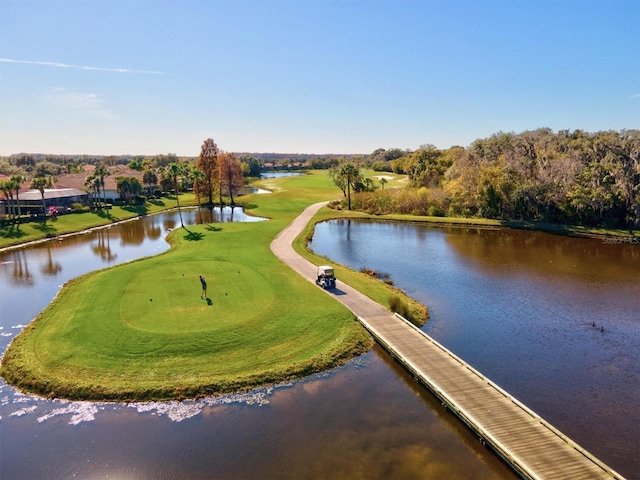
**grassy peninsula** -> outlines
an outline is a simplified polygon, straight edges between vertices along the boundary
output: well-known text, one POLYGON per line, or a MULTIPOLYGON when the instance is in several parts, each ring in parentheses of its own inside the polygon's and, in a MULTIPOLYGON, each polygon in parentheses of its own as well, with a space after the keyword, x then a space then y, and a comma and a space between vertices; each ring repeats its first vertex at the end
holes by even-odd
MULTIPOLYGON (((270 241, 310 203, 335 198, 337 190, 323 173, 277 181, 273 194, 247 197, 248 207, 254 214, 270 218, 266 222, 213 224, 177 229, 168 237, 172 248, 166 253, 86 275, 68 283, 54 301, 15 339, 5 353, 0 372, 7 382, 27 391, 50 397, 91 400, 130 401, 188 398, 248 389, 333 367, 370 348, 372 340, 346 308, 300 277, 274 257, 269 250, 270 241), (201 299, 198 275, 204 275, 209 283, 208 299, 201 299)), ((374 289, 385 288, 380 282, 366 280, 374 289)))

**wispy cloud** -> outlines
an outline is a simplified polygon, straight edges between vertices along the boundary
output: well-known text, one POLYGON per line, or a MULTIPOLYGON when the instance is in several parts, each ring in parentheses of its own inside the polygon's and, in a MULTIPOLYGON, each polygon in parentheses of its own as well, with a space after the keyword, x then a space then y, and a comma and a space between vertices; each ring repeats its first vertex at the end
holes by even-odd
POLYGON ((632 94, 631 98, 640 98, 640 93, 637 94, 633 95, 632 94))
POLYGON ((82 114, 89 115, 96 118, 109 119, 117 119, 118 115, 109 109, 103 96, 97 93, 88 93, 69 90, 63 87, 56 87, 45 97, 49 104, 62 109, 82 114))
POLYGON ((35 65, 59 68, 75 69, 93 71, 108 72, 134 74, 163 74, 163 72, 150 70, 140 70, 121 68, 109 68, 89 66, 77 65, 56 62, 42 61, 20 60, 0 57, 0 63, 7 63, 22 64, 35 65))

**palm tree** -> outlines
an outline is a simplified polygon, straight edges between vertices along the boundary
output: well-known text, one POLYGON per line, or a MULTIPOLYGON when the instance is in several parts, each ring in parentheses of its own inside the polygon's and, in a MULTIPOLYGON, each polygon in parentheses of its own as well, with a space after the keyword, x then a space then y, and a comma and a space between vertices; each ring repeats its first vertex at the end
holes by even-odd
POLYGON ((341 176, 346 178, 347 193, 348 203, 348 210, 351 210, 351 189, 355 181, 359 175, 359 170, 354 164, 350 163, 345 163, 341 168, 340 172, 341 176))
POLYGON ((10 181, 13 182, 13 186, 15 193, 15 202, 17 206, 18 214, 18 225, 20 222, 21 212, 21 208, 19 200, 19 192, 23 182, 27 179, 23 174, 15 174, 11 176, 10 181))
POLYGON ((178 177, 184 175, 184 166, 176 162, 172 162, 174 163, 169 164, 166 171, 169 176, 173 182, 176 195, 177 206, 181 223, 182 228, 184 228, 184 225, 179 202, 178 177))
POLYGON ((46 208, 45 193, 45 189, 53 187, 53 181, 52 177, 47 177, 41 176, 43 177, 36 177, 32 180, 31 184, 31 188, 39 190, 41 194, 43 207, 44 221, 46 224, 46 219, 47 213, 46 208))
POLYGON ((143 182, 146 186, 147 184, 148 191, 148 195, 151 195, 151 186, 157 184, 158 180, 156 173, 152 170, 149 169, 144 171, 143 176, 143 182))
POLYGON ((387 179, 383 176, 382 176, 379 181, 382 187, 382 190, 384 190, 384 188, 387 182, 387 179))
POLYGON ((98 195, 100 187, 102 187, 103 193, 103 202, 106 208, 106 195, 104 178, 109 175, 109 171, 107 169, 103 164, 99 164, 94 171, 94 175, 99 179, 98 190, 98 195))
POLYGON ((190 176, 193 183, 193 190, 196 196, 196 204, 200 205, 201 196, 200 196, 202 188, 202 183, 206 175, 200 170, 196 168, 192 168, 190 171, 190 176))
POLYGON ((90 204, 91 202, 95 208, 95 204, 98 194, 96 193, 99 186, 99 179, 93 174, 86 177, 84 185, 85 189, 89 194, 90 204))
POLYGON ((12 196, 13 194, 13 184, 11 180, 0 180, 0 190, 4 195, 8 202, 9 210, 13 212, 12 206, 13 200, 12 196))

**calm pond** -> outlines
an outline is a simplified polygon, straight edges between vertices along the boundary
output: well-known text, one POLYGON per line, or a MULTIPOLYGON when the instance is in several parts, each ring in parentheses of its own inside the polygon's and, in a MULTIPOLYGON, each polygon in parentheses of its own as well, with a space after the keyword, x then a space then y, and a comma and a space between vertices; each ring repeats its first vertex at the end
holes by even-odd
POLYGON ((395 285, 430 307, 431 319, 422 329, 468 362, 595 455, 629 478, 640 478, 640 276, 640 243, 619 244, 612 239, 585 239, 506 229, 443 228, 393 223, 377 223, 337 220, 318 224, 310 247, 316 252, 357 270, 365 267, 389 274, 395 285))
MULTIPOLYGON (((222 478, 515 478, 511 471, 378 347, 340 368, 296 382, 242 394, 191 401, 124 404, 54 401, 22 395, 0 381, 0 479, 121 478, 125 479, 222 478)), ((545 240, 541 246, 534 233, 518 232, 532 239, 515 261, 483 245, 491 231, 421 229, 376 231, 363 231, 367 244, 387 246, 364 261, 354 250, 363 250, 355 230, 369 225, 333 222, 319 226, 313 242, 313 249, 328 248, 327 256, 358 268, 364 265, 389 272, 397 285, 430 306, 433 318, 424 329, 629 478, 639 469, 633 449, 638 443, 637 429, 639 376, 638 287, 638 246, 616 246, 611 251, 621 252, 616 263, 593 272, 590 303, 596 322, 607 329, 602 333, 586 319, 570 320, 583 311, 568 297, 577 278, 564 273, 586 241, 597 250, 603 242, 550 237, 566 243, 564 253, 545 240), (550 299, 566 305, 560 309, 539 306, 539 298, 520 300, 526 276, 551 287, 550 299), (460 290, 463 285, 476 295, 461 305, 449 289, 460 290), (600 305, 603 284, 615 283, 616 295, 600 305), (543 263, 567 257, 564 268, 550 270, 543 263), (554 329, 545 333, 522 326, 540 323, 554 329), (576 375, 578 365, 595 370, 592 375, 576 375), (508 317, 519 302, 520 319, 508 317), (502 327, 497 327, 496 311, 505 316, 502 327), (424 283, 420 271, 430 272, 430 284, 424 283), (488 296, 485 289, 503 291, 488 296), (351 260, 338 257, 351 251, 351 260), (614 408, 605 402, 615 396, 614 408), (603 417, 610 431, 604 435, 603 417), (498 294, 503 302, 491 304, 498 294), (615 303, 627 294, 632 299, 615 303), (512 339, 509 329, 519 331, 512 339)), ((0 255, 0 345, 3 351, 11 340, 54 296, 64 282, 83 273, 167 250, 164 236, 179 225, 178 213, 167 213, 0 255)), ((213 221, 192 211, 184 212, 185 224, 213 221)), ((519 240, 509 240, 503 230, 502 247, 518 250, 519 240)), ((546 294, 540 284, 533 295, 546 294)))

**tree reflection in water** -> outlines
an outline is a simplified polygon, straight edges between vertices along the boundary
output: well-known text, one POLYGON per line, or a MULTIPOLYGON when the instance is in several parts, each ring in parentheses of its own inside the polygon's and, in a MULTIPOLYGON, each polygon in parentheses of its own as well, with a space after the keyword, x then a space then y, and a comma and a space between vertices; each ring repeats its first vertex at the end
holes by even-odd
POLYGON ((28 260, 25 250, 17 250, 11 255, 10 260, 13 266, 12 273, 12 278, 16 286, 25 286, 30 287, 34 286, 34 279, 31 273, 30 274, 27 258, 28 260))
POLYGON ((264 220, 263 218, 250 216, 246 214, 243 207, 232 205, 227 206, 221 205, 216 207, 212 206, 204 208, 198 208, 195 212, 195 223, 198 224, 220 223, 233 222, 251 222, 264 220))
POLYGON ((175 220, 172 218, 168 218, 163 221, 163 226, 166 232, 173 230, 175 228, 176 224, 175 220))
POLYGON ((195 224, 203 224, 212 223, 213 215, 213 207, 209 207, 207 208, 200 208, 196 211, 195 220, 195 224))
POLYGON ((144 228, 146 236, 151 239, 155 240, 159 238, 162 234, 162 230, 157 224, 155 218, 151 218, 151 220, 144 224, 144 228))
POLYGON ((123 223, 121 227, 121 241, 122 245, 140 245, 144 242, 145 238, 145 230, 143 224, 144 223, 139 220, 123 223))
POLYGON ((91 245, 91 250, 97 255, 105 262, 110 262, 114 261, 117 257, 117 255, 113 253, 110 244, 110 229, 101 229, 96 231, 95 237, 97 241, 97 243, 91 245))
POLYGON ((52 253, 52 249, 56 247, 57 243, 47 243, 46 247, 47 251, 47 259, 46 263, 41 266, 41 272, 47 276, 54 277, 62 271, 62 265, 58 262, 53 259, 52 253))

